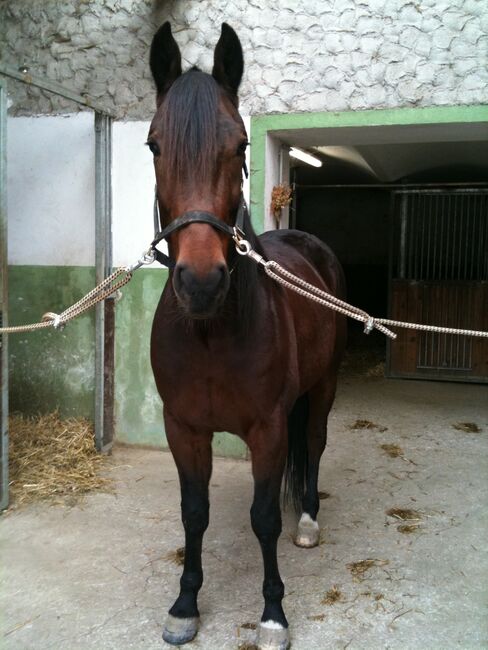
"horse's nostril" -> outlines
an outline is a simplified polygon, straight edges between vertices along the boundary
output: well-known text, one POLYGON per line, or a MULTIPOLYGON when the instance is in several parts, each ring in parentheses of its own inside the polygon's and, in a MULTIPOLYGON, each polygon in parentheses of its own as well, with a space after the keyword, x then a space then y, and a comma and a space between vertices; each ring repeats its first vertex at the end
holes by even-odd
POLYGON ((207 284, 209 291, 215 293, 225 289, 228 282, 228 270, 226 264, 222 263, 217 265, 211 272, 208 276, 207 284))
POLYGON ((174 274, 173 283, 176 290, 179 291, 185 283, 185 275, 187 272, 187 266, 184 264, 177 263, 174 270, 174 274))
POLYGON ((223 264, 218 265, 217 269, 220 274, 219 286, 224 286, 227 280, 227 275, 228 271, 227 267, 225 263, 221 263, 223 264))

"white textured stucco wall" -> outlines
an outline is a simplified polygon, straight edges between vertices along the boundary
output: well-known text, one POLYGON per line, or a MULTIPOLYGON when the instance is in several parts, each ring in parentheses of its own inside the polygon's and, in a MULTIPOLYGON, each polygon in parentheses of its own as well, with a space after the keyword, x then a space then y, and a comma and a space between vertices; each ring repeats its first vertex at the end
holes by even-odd
MULTIPOLYGON (((166 19, 170 19, 187 65, 197 64, 208 71, 222 21, 228 21, 238 32, 245 52, 246 70, 241 94, 243 112, 247 114, 307 111, 331 111, 397 107, 478 104, 486 102, 488 95, 488 5, 486 0, 230 0, 102 0, 32 0, 28 3, 15 0, 4 0, 0 5, 4 62, 14 66, 27 65, 34 74, 45 75, 92 97, 122 118, 149 119, 153 113, 154 99, 148 64, 149 43, 156 28, 166 19)), ((46 112, 72 109, 67 102, 49 97, 37 90, 11 83, 12 111, 19 113, 46 112)))

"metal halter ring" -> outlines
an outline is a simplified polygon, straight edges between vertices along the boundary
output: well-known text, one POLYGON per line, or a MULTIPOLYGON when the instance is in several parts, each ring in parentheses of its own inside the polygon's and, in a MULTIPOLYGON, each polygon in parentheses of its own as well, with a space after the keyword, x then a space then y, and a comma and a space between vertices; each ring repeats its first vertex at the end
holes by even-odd
POLYGON ((142 266, 151 264, 156 260, 156 255, 154 250, 151 246, 147 251, 145 251, 139 259, 136 264, 126 267, 126 272, 130 273, 138 269, 142 266))
POLYGON ((246 240, 243 239, 241 240, 234 238, 235 243, 238 254, 245 256, 249 255, 249 254, 252 249, 250 243, 246 240))

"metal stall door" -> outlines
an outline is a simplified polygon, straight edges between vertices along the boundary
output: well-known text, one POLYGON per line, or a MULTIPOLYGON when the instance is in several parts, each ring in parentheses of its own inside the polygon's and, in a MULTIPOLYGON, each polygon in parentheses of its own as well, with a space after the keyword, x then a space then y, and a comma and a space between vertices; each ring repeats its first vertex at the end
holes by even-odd
MULTIPOLYGON (((392 319, 465 329, 488 330, 488 189, 452 189, 406 190, 395 193, 393 201, 393 229, 390 271, 390 311, 392 319)), ((401 330, 396 341, 389 344, 388 365, 388 376, 460 381, 488 382, 488 340, 484 338, 401 330)))
MULTIPOLYGON (((7 221, 6 188, 6 88, 0 80, 0 326, 7 323, 8 294, 7 289, 7 221)), ((8 362, 7 337, 0 335, 0 387, 1 391, 0 400, 0 511, 8 506, 8 362)))

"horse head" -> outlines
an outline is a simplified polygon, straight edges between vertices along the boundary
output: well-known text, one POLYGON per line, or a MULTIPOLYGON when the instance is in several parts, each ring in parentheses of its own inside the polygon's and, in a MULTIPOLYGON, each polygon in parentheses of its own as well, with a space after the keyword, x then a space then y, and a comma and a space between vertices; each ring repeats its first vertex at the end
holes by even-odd
POLYGON ((157 91, 157 109, 151 124, 147 143, 154 157, 158 202, 163 229, 179 219, 180 225, 167 236, 170 254, 174 262, 171 280, 178 302, 188 317, 195 319, 211 318, 217 314, 225 299, 230 285, 229 259, 231 239, 226 231, 218 227, 219 223, 234 226, 241 196, 242 174, 248 141, 244 125, 238 111, 237 93, 243 71, 243 55, 239 40, 233 29, 224 23, 220 37, 215 49, 212 75, 195 68, 182 72, 180 50, 172 34, 169 23, 165 23, 155 35, 151 47, 150 64, 157 91), (198 219, 198 215, 210 215, 205 219, 198 219))

